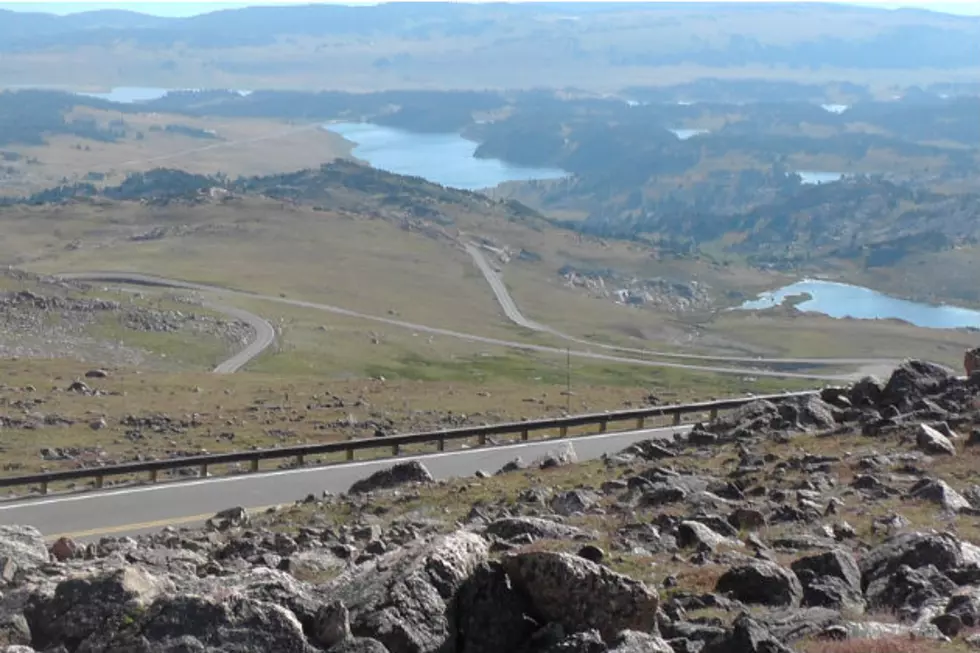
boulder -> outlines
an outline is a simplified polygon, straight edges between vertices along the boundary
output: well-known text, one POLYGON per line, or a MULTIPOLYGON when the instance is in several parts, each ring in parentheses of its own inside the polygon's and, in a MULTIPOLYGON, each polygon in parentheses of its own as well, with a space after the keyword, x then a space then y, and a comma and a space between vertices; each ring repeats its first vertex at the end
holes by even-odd
POLYGON ((919 424, 918 431, 916 437, 916 443, 918 448, 925 453, 932 455, 945 455, 956 456, 956 448, 948 438, 937 430, 926 424, 919 424))
POLYGON ((801 604, 803 589, 796 575, 774 563, 766 560, 751 560, 742 564, 732 567, 719 578, 716 585, 716 592, 730 594, 735 599, 744 603, 795 607, 801 604))
POLYGON ((971 503, 944 481, 935 479, 923 479, 911 487, 908 494, 911 498, 923 500, 938 504, 948 511, 956 513, 972 509, 971 503))
POLYGON ((533 540, 542 539, 556 540, 579 539, 587 539, 591 534, 581 529, 546 519, 533 517, 514 517, 498 519, 492 522, 485 528, 484 534, 489 537, 493 537, 505 540, 512 540, 519 537, 527 537, 533 540))
POLYGON ((702 523, 695 521, 683 521, 678 526, 676 538, 679 546, 684 547, 704 547, 713 551, 722 545, 731 546, 739 546, 741 543, 723 536, 702 523))
POLYGON ((938 394, 957 379, 954 371, 944 366, 924 361, 910 360, 904 362, 897 368, 893 372, 882 392, 879 404, 887 406, 896 406, 903 412, 909 412, 914 404, 920 399, 938 394))
POLYGON ((273 651, 280 653, 318 653, 307 641, 301 625, 295 615, 284 607, 234 595, 213 597, 178 595, 158 598, 145 613, 137 617, 133 628, 115 628, 116 633, 110 644, 105 647, 106 653, 121 653, 125 651, 146 651, 150 653, 175 653, 217 651, 232 651, 246 653, 273 651))
POLYGON ((952 535, 914 532, 900 534, 892 536, 863 556, 859 564, 862 577, 862 588, 866 590, 869 585, 876 580, 888 577, 895 573, 904 565, 914 569, 931 565, 941 572, 946 572, 961 566, 964 561, 962 544, 952 535))
POLYGON ((329 649, 351 638, 352 634, 349 619, 349 611, 342 601, 335 600, 322 605, 317 612, 313 634, 313 641, 323 647, 329 649))
POLYGON ((616 637, 609 650, 610 653, 675 653, 668 643, 658 636, 642 632, 632 631, 623 631, 616 637))
POLYGON ((551 502, 551 508, 558 514, 565 516, 581 513, 585 513, 597 503, 598 499, 593 493, 580 490, 569 490, 571 491, 562 492, 555 496, 551 502))
POLYGON ((76 557, 79 551, 78 545, 71 538, 61 537, 52 544, 50 548, 51 555, 58 561, 64 561, 76 557))
POLYGON ((832 577, 839 578, 860 595, 861 589, 861 576, 859 567, 853 555, 848 551, 839 548, 823 553, 801 558, 792 563, 791 569, 799 576, 805 572, 810 572, 815 578, 832 577))
POLYGON ((64 643, 72 643, 72 649, 91 638, 99 639, 131 622, 159 596, 175 589, 171 580, 154 576, 139 566, 129 566, 92 577, 65 580, 58 584, 52 597, 42 597, 29 609, 27 616, 33 636, 32 645, 42 650, 54 647, 64 643))
POLYGON ((250 515, 244 507, 237 506, 220 511, 206 522, 211 526, 220 530, 226 530, 230 528, 239 528, 247 526, 250 522, 250 515))
POLYGON ((877 579, 870 583, 865 593, 870 607, 874 609, 884 609, 904 612, 909 615, 915 615, 919 609, 928 603, 945 603, 957 588, 956 584, 932 565, 915 568, 915 569, 903 564, 892 574, 877 579))
POLYGON ((535 616, 542 622, 556 622, 571 631, 598 629, 604 639, 610 640, 623 630, 653 631, 657 623, 658 595, 644 584, 579 557, 563 553, 543 552, 529 552, 504 557, 501 563, 517 589, 529 598, 535 616))
POLYGON ((352 637, 344 641, 329 649, 327 653, 389 653, 387 649, 378 641, 370 638, 352 637))
POLYGON ((494 653, 519 650, 532 636, 535 625, 524 617, 532 608, 528 598, 514 587, 501 564, 497 562, 480 564, 470 578, 466 580, 459 594, 459 614, 457 651, 461 653, 494 653))
POLYGON ((416 460, 400 463, 374 473, 368 477, 354 483, 347 492, 351 494, 362 494, 375 491, 389 489, 412 483, 428 483, 434 480, 425 466, 416 460))
POLYGON ((358 567, 349 570, 323 587, 324 594, 347 605, 352 635, 378 640, 392 653, 434 653, 447 650, 457 650, 456 606, 460 589, 488 557, 488 543, 477 535, 463 530, 449 535, 432 537, 383 555, 358 567))
POLYGON ((714 640, 702 649, 702 653, 792 653, 791 649, 787 648, 772 635, 767 628, 745 613, 741 613, 735 620, 731 629, 725 636, 714 640))
POLYGON ((50 555, 42 534, 35 528, 30 526, 8 525, 0 526, 0 559, 6 559, 16 565, 16 569, 24 571, 34 569, 49 562, 50 555))

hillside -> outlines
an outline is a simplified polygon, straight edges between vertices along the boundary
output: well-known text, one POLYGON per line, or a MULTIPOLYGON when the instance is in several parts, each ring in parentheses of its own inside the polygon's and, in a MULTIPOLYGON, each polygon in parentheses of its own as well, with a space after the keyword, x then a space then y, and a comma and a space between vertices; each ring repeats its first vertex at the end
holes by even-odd
POLYGON ((362 7, 329 6, 261 7, 220 11, 184 19, 155 19, 128 12, 82 14, 65 17, 5 12, 0 20, 4 57, 0 67, 0 83, 249 88, 325 87, 364 90, 384 88, 505 88, 546 86, 603 89, 681 82, 712 75, 743 78, 763 74, 784 80, 810 78, 907 84, 938 75, 948 82, 969 81, 980 57, 980 21, 923 11, 891 11, 826 4, 759 6, 748 3, 699 3, 695 5, 652 3, 522 3, 518 5, 391 4, 362 7), (85 53, 54 64, 42 55, 53 52, 85 53), (333 71, 328 83, 319 73, 333 71), (535 66, 519 65, 529 60, 540 62, 535 66))
POLYGON ((201 527, 181 527, 136 537, 42 533, 24 524, 0 527, 6 573, 0 631, 18 653, 61 646, 70 651, 226 652, 433 653, 450 649, 470 652, 737 653, 958 653, 974 647, 980 558, 976 486, 969 486, 976 450, 978 384, 926 363, 910 360, 885 381, 871 380, 778 404, 760 401, 678 437, 643 441, 598 460, 576 461, 577 442, 564 444, 542 460, 520 460, 472 478, 438 479, 425 467, 429 459, 399 464, 353 483, 345 493, 315 495, 256 513, 231 505, 201 527))

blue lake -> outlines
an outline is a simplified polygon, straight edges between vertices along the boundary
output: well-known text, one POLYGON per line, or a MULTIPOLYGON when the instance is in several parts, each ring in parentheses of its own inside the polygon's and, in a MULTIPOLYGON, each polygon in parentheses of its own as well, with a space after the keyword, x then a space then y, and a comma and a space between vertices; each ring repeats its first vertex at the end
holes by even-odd
POLYGON ((367 123, 330 123, 325 128, 357 144, 352 151, 353 156, 368 162, 371 166, 393 173, 420 177, 445 186, 471 190, 491 188, 508 181, 522 181, 540 179, 558 179, 569 175, 561 169, 518 166, 495 159, 478 159, 473 156, 478 144, 451 133, 437 134, 416 133, 367 123))
POLYGON ((878 319, 898 319, 921 327, 941 329, 949 329, 971 327, 980 329, 980 311, 945 305, 933 305, 909 301, 882 294, 867 288, 834 282, 815 280, 804 280, 771 292, 761 294, 757 299, 745 302, 738 309, 761 310, 781 305, 789 297, 808 293, 812 298, 796 305, 797 310, 820 313, 835 318, 878 319))
MULTIPOLYGON (((161 98, 171 91, 190 90, 197 90, 195 89, 172 89, 153 87, 114 87, 107 92, 99 93, 77 92, 77 94, 106 100, 119 103, 132 103, 145 102, 161 98)), ((251 91, 246 91, 239 90, 238 93, 246 96, 251 91)))

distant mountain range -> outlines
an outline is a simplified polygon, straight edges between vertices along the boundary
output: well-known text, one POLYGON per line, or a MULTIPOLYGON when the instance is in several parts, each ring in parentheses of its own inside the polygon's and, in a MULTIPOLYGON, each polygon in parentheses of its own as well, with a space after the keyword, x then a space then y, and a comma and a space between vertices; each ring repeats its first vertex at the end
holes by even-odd
POLYGON ((179 45, 200 50, 266 46, 286 38, 387 37, 408 44, 444 39, 471 39, 482 48, 496 48, 509 57, 524 52, 537 57, 540 46, 567 59, 601 57, 606 65, 643 66, 690 64, 709 66, 779 65, 800 68, 824 66, 867 69, 977 67, 980 63, 980 18, 911 10, 888 11, 874 8, 828 4, 786 3, 551 3, 486 4, 407 2, 366 6, 318 5, 258 7, 223 10, 185 18, 163 18, 130 11, 106 10, 63 15, 0 10, 0 52, 16 53, 70 49, 84 46, 111 47, 123 41, 141 48, 160 49, 179 45))

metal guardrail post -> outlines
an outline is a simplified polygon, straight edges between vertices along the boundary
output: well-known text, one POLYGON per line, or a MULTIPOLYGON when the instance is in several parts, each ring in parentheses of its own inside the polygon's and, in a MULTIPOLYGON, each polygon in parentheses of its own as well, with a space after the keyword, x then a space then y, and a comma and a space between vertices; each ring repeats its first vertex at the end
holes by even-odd
POLYGON ((149 471, 149 481, 150 483, 154 483, 158 482, 158 469, 154 469, 149 471))
POLYGON ((296 457, 296 466, 299 467, 303 467, 305 464, 305 455, 303 454, 298 454, 296 457))
POLYGON ((559 430, 560 437, 565 438, 563 437, 567 437, 568 433, 568 427, 564 425, 562 425, 559 430))
POLYGON ((400 455, 400 445, 396 443, 392 444, 391 448, 392 454, 393 456, 397 456, 400 455))
POLYGON ((42 481, 40 485, 40 493, 43 495, 47 495, 49 490, 49 485, 47 481, 42 481))
POLYGON ((673 426, 677 426, 681 425, 682 420, 682 416, 680 412, 675 412, 673 418, 673 426))
POLYGON ((717 419, 718 417, 719 412, 717 408, 712 408, 710 411, 710 420, 713 421, 717 419))
POLYGON ((208 476, 208 465, 209 464, 205 463, 200 465, 200 468, 199 477, 203 478, 207 478, 208 476))
POLYGON ((99 475, 95 476, 94 485, 95 489, 102 489, 104 486, 104 475, 99 475))
POLYGON ((346 457, 347 461, 353 461, 354 459, 354 449, 349 447, 346 451, 346 457))
POLYGON ((606 433, 608 429, 608 420, 601 420, 599 423, 599 433, 606 433))
POLYGON ((645 425, 645 418, 641 416, 636 419, 636 429, 643 429, 645 425))
POLYGON ((445 451, 446 442, 445 438, 439 438, 437 442, 437 447, 438 451, 442 452, 445 451))
POLYGON ((251 464, 250 466, 251 472, 255 473, 259 471, 259 467, 260 459, 258 457, 251 459, 251 464))
POLYGON ((521 434, 521 440, 524 441, 528 441, 529 439, 529 429, 524 428, 526 429, 522 429, 521 434))
POLYGON ((487 442, 487 438, 486 434, 482 433, 478 435, 478 441, 480 446, 485 446, 487 442))

